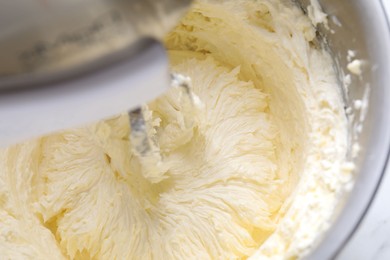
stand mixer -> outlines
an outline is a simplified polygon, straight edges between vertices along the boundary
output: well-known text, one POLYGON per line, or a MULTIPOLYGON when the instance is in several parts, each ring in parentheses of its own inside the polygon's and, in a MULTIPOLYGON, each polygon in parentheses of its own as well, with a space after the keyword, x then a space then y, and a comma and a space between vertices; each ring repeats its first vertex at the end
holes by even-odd
POLYGON ((14 0, 0 2, 0 148, 31 138, 68 128, 80 126, 128 111, 140 119, 132 122, 142 122, 142 109, 137 108, 160 95, 172 85, 172 81, 181 80, 175 76, 171 79, 166 52, 159 40, 174 26, 189 7, 191 0, 71 0, 67 1, 57 0, 14 0))

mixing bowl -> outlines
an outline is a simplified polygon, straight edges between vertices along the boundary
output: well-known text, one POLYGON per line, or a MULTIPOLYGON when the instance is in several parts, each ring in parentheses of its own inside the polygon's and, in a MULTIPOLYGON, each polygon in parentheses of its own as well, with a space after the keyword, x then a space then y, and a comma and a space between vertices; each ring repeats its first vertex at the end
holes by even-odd
MULTIPOLYGON (((319 3, 328 15, 329 29, 321 24, 318 29, 320 38, 324 39, 325 44, 329 49, 335 61, 346 104, 346 110, 349 115, 350 127, 349 131, 351 143, 349 156, 355 165, 355 183, 351 191, 342 197, 335 212, 331 227, 323 237, 318 239, 316 247, 308 257, 308 259, 331 259, 336 257, 358 226, 368 209, 373 199, 384 172, 389 155, 390 139, 390 118, 389 114, 390 108, 390 89, 388 85, 390 81, 390 33, 388 21, 381 1, 377 0, 372 1, 360 0, 351 1, 323 0, 319 3), (359 76, 348 71, 347 65, 355 59, 361 60, 362 72, 359 76), (359 153, 354 155, 353 142, 358 142, 360 149, 359 153), (351 82, 347 84, 350 76, 351 82)), ((296 1, 306 13, 310 0, 296 1)))
MULTIPOLYGON (((383 175, 389 155, 390 139, 390 117, 388 113, 390 109, 390 90, 387 85, 390 80, 390 30, 381 0, 357 0, 351 1, 321 0, 320 3, 329 19, 329 28, 320 23, 318 30, 319 44, 328 48, 334 58, 335 66, 338 73, 340 85, 344 93, 345 111, 349 118, 350 147, 349 158, 354 164, 355 183, 350 192, 346 192, 340 199, 337 207, 334 212, 330 228, 323 236, 318 238, 314 249, 307 259, 330 259, 335 258, 358 226, 368 209, 383 175), (353 60, 358 60, 357 65, 361 64, 363 72, 355 74, 346 69, 353 60), (354 146, 355 142, 359 145, 360 151, 354 146)), ((314 0, 295 0, 302 8, 307 13, 307 6, 314 0)))

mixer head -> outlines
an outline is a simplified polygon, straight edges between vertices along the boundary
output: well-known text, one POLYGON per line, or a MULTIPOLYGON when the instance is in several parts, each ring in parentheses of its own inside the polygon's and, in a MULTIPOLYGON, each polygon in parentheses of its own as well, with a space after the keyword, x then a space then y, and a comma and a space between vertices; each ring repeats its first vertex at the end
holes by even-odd
POLYGON ((168 31, 174 26, 189 7, 191 0, 93 0, 73 1, 51 0, 42 1, 20 0, 0 2, 0 146, 4 146, 30 138, 67 128, 79 126, 112 116, 133 109, 158 96, 171 86, 171 82, 165 50, 159 42, 168 31))

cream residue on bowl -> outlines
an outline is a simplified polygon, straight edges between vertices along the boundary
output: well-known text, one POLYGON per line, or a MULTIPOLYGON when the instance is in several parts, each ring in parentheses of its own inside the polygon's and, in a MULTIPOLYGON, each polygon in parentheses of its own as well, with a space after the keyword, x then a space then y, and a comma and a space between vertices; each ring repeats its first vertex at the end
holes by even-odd
POLYGON ((274 0, 247 1, 243 0, 202 0, 196 2, 191 10, 166 40, 174 71, 191 77, 194 93, 199 99, 199 106, 194 112, 194 125, 186 125, 180 96, 174 88, 145 108, 150 130, 156 134, 166 171, 160 182, 151 182, 146 175, 141 174, 140 163, 130 148, 128 116, 124 115, 83 128, 69 130, 8 148, 0 152, 0 248, 3 256, 13 258, 90 259, 225 259, 237 258, 268 259, 285 259, 305 256, 328 226, 339 197, 351 181, 352 164, 346 163, 347 141, 347 121, 330 54, 312 44, 317 34, 309 18, 290 1, 274 0))

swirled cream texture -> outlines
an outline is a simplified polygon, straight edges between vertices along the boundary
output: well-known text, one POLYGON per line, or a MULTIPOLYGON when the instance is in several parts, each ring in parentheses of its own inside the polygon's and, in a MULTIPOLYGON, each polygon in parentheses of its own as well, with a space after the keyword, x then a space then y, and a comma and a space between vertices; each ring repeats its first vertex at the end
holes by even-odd
POLYGON ((146 114, 150 131, 155 133, 162 155, 163 178, 152 181, 142 171, 139 158, 132 154, 128 116, 123 115, 82 128, 69 130, 10 147, 0 152, 0 259, 281 259, 300 258, 310 251, 317 239, 328 227, 339 196, 352 177, 345 163, 347 144, 346 119, 330 55, 313 44, 316 33, 308 17, 289 1, 273 0, 199 0, 166 40, 174 71, 191 77, 194 91, 200 103, 191 115, 184 114, 179 92, 175 89, 147 105, 146 114), (185 123, 189 115, 194 123, 189 126, 185 123))

